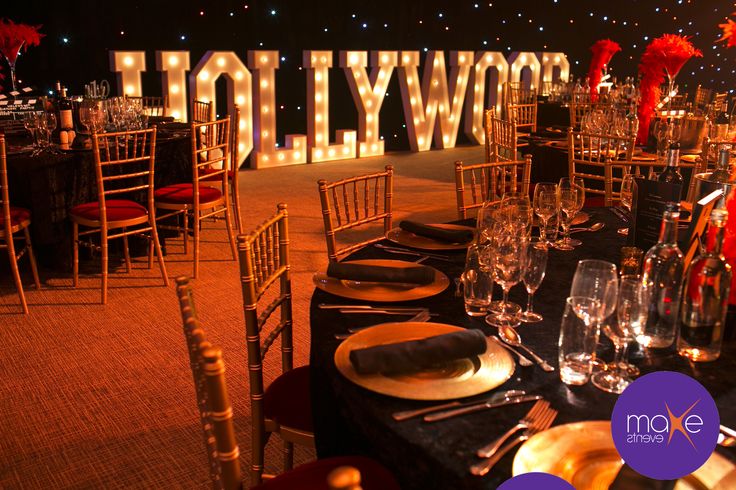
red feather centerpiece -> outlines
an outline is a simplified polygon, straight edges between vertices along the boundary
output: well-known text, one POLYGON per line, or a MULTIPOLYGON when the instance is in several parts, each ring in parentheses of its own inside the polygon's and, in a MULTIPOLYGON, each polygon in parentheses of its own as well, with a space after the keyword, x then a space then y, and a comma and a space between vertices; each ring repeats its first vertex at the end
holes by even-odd
POLYGON ((670 86, 672 86, 675 78, 687 60, 694 56, 703 57, 702 52, 693 46, 688 37, 670 34, 666 34, 653 40, 647 47, 641 58, 639 66, 639 72, 641 76, 640 89, 640 99, 638 109, 638 117, 640 122, 637 144, 646 144, 649 132, 649 127, 654 110, 660 98, 661 92, 659 88, 664 81, 665 75, 669 78, 670 86))
POLYGON ((24 51, 30 46, 36 46, 40 44, 41 39, 44 35, 39 32, 41 25, 33 26, 25 24, 16 24, 12 20, 4 19, 0 19, 0 52, 6 59, 10 68, 12 87, 15 91, 15 64, 22 48, 24 51))
POLYGON ((602 78, 602 72, 607 66, 614 54, 622 50, 619 44, 609 39, 601 39, 589 48, 593 54, 590 63, 588 75, 592 99, 595 100, 597 98, 598 90, 597 88, 602 78))
MULTIPOLYGON (((736 190, 732 190, 727 200, 727 209, 729 213, 729 217, 726 224, 723 248, 723 253, 728 263, 732 266, 732 270, 736 272, 736 190)), ((736 305, 736 273, 733 273, 729 299, 730 304, 736 305)))
MULTIPOLYGON (((736 23, 733 19, 728 19, 725 23, 717 25, 722 29, 723 33, 722 37, 717 40, 717 42, 726 42, 726 48, 736 47, 736 23)), ((736 11, 732 15, 736 15, 736 11)))

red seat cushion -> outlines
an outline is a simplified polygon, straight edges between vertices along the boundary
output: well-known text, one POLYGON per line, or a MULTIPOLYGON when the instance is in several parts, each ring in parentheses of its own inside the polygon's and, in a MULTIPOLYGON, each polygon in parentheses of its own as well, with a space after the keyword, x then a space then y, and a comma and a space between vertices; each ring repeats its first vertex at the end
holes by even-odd
MULTIPOLYGON (((181 204, 186 204, 193 203, 193 186, 190 182, 166 186, 158 189, 154 192, 155 200, 166 203, 181 204)), ((222 196, 221 191, 212 187, 201 185, 199 187, 199 198, 201 203, 205 203, 215 201, 222 196)))
MULTIPOLYGON (((133 219, 142 217, 147 215, 147 209, 138 203, 128 200, 106 200, 106 213, 108 221, 120 221, 133 219)), ((92 221, 100 221, 100 216, 99 201, 90 202, 73 207, 70 214, 92 221)))
POLYGON ((334 469, 341 466, 350 466, 359 470, 361 475, 361 487, 365 490, 400 490, 399 486, 389 471, 377 462, 368 458, 357 456, 341 456, 314 461, 300 466, 260 485, 252 488, 252 490, 290 490, 294 489, 307 490, 328 490, 327 479, 328 474, 334 469))
MULTIPOLYGON (((26 220, 30 219, 31 215, 30 211, 24 208, 14 207, 10 206, 10 222, 12 227, 26 220)), ((0 212, 0 226, 5 226, 5 220, 4 215, 0 212)))
POLYGON ((313 433, 310 387, 310 366, 303 366, 291 370, 281 375, 267 387, 264 396, 264 417, 274 420, 280 425, 313 433))

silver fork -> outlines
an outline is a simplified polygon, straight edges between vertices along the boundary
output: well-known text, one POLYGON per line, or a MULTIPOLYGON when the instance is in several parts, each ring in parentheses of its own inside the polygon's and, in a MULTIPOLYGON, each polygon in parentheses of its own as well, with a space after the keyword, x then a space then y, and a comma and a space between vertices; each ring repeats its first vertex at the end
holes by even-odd
MULTIPOLYGON (((334 337, 339 340, 343 340, 360 331, 375 326, 373 325, 367 325, 369 326, 357 327, 352 327, 348 329, 348 332, 344 333, 338 333, 334 334, 334 337)), ((418 313, 414 316, 404 321, 406 322, 424 322, 430 319, 430 315, 429 310, 423 310, 418 313)))
POLYGON ((502 447, 492 456, 478 463, 474 464, 470 467, 470 471, 473 475, 482 476, 488 473, 491 468, 509 451, 522 442, 526 441, 532 436, 549 428, 556 417, 558 412, 550 407, 545 416, 539 419, 527 429, 524 433, 502 447))
POLYGON ((529 429, 535 421, 546 414, 546 413, 549 408, 549 402, 545 400, 538 400, 535 404, 523 418, 514 426, 492 443, 479 449, 476 454, 480 457, 485 458, 491 457, 512 434, 520 429, 529 429))

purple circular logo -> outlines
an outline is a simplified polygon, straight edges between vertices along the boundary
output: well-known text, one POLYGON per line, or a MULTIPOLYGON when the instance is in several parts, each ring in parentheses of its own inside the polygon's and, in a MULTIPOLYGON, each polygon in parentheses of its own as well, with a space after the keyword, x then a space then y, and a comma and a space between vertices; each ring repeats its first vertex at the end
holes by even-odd
POLYGON ((516 476, 500 485, 497 490, 537 490, 541 489, 550 490, 575 490, 571 484, 564 480, 556 476, 550 474, 538 472, 533 472, 516 476))
POLYGON ((622 459, 638 473, 654 479, 676 479, 686 476, 701 467, 714 451, 717 441, 720 422, 718 410, 712 397, 704 387, 691 377, 675 372, 661 371, 648 374, 634 381, 618 398, 612 414, 611 426, 614 443, 622 459))

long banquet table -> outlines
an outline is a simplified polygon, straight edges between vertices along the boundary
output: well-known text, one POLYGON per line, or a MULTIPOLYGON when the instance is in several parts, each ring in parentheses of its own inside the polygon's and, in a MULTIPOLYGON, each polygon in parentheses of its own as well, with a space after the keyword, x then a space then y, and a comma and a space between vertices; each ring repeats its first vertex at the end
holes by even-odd
MULTIPOLYGON (((311 385, 317 450, 320 457, 342 454, 367 454, 378 459, 393 471, 403 488, 411 489, 444 488, 494 488, 510 477, 514 451, 506 455, 485 478, 472 476, 467 469, 475 461, 474 451, 493 440, 518 421, 529 410, 531 403, 486 411, 428 424, 417 418, 397 423, 390 417, 394 411, 419 408, 436 403, 407 400, 377 394, 354 384, 343 377, 335 368, 334 353, 340 342, 333 334, 345 332, 348 327, 395 321, 395 317, 376 315, 344 315, 335 310, 317 309, 319 303, 356 303, 316 289, 311 304, 311 385)), ((517 367, 512 377, 496 390, 519 389, 544 396, 559 413, 554 425, 586 420, 609 420, 617 397, 599 390, 589 383, 578 387, 565 386, 558 377, 557 343, 564 300, 567 295, 578 260, 592 258, 619 262, 620 249, 625 240, 615 232, 617 228, 625 225, 607 208, 590 208, 591 222, 602 221, 607 226, 599 232, 577 234, 584 243, 573 252, 550 251, 546 277, 535 297, 535 309, 545 317, 541 323, 521 325, 518 330, 527 344, 556 368, 554 373, 546 373, 537 366, 517 367)), ((663 352, 632 352, 630 358, 643 374, 657 370, 679 371, 695 378, 709 390, 718 405, 722 424, 736 426, 736 381, 731 374, 736 371, 736 341, 725 342, 721 357, 717 362, 696 364, 688 363, 671 349, 663 352)), ((455 288, 453 284, 443 292, 433 297, 406 303, 425 306, 438 315, 430 321, 481 329, 487 334, 496 333, 496 329, 486 325, 482 319, 473 319, 465 314, 462 299, 454 296, 455 288)), ((440 270, 454 280, 463 270, 464 252, 454 252, 452 263, 430 260, 423 262, 440 270)), ((380 258, 395 259, 401 256, 390 255, 374 247, 367 247, 351 255, 350 259, 380 258)), ((520 285, 511 290, 510 299, 524 305, 526 293, 520 285)), ((598 353, 605 360, 611 360, 612 349, 606 338, 598 353)), ((734 455, 719 447, 718 451, 732 459, 734 455)), ((469 399, 484 399, 487 393, 469 399)))

